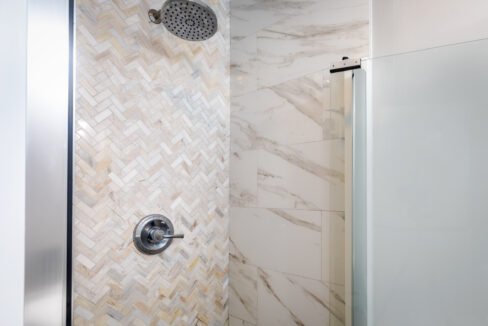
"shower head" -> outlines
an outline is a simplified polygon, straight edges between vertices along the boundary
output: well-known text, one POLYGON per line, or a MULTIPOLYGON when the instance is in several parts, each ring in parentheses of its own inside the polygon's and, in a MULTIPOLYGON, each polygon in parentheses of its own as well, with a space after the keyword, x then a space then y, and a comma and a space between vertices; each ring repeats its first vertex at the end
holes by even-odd
POLYGON ((151 9, 148 13, 151 22, 158 24, 162 23, 172 34, 183 39, 191 41, 201 41, 206 40, 213 36, 216 32, 218 27, 217 18, 213 10, 206 5, 194 0, 167 0, 164 4, 161 10, 151 9))

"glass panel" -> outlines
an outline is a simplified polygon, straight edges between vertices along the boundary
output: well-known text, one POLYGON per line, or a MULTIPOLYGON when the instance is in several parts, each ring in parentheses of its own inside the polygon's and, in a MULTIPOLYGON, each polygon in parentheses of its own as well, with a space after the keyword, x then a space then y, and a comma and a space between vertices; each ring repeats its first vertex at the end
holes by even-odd
POLYGON ((353 75, 353 88, 352 130, 352 210, 352 279, 352 322, 354 326, 367 326, 367 238, 366 191, 366 143, 366 75, 365 71, 361 69, 356 69, 353 75))
POLYGON ((368 157, 368 216, 370 245, 368 249, 369 303, 369 326, 457 326, 461 325, 484 326, 488 324, 488 305, 486 297, 488 290, 488 194, 488 42, 485 40, 418 52, 374 59, 370 62, 372 83, 369 127, 371 131, 370 150, 368 157))
MULTIPOLYGON (((352 78, 352 71, 345 71, 330 74, 330 108, 336 117, 340 117, 334 121, 343 132, 344 137, 345 173, 345 193, 351 194, 351 182, 350 178, 352 149, 352 128, 350 122, 352 78)), ((351 241, 350 212, 347 208, 350 207, 351 195, 345 195, 345 239, 344 246, 337 246, 330 249, 334 250, 336 259, 330 261, 328 283, 342 293, 338 293, 335 295, 345 302, 345 310, 343 314, 337 316, 341 323, 349 324, 351 316, 351 299, 349 294, 351 293, 351 273, 352 269, 350 257, 351 248, 350 245, 351 241)))

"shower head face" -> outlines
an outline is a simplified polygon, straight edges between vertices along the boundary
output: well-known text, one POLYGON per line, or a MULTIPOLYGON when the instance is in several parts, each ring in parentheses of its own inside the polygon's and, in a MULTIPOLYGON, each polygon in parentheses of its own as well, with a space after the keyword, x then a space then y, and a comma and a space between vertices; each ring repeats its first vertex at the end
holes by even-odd
POLYGON ((186 40, 193 41, 201 41, 206 40, 213 36, 216 32, 218 27, 217 18, 212 9, 205 5, 195 1, 185 0, 168 0, 163 6, 161 10, 161 21, 166 28, 174 35, 186 40))

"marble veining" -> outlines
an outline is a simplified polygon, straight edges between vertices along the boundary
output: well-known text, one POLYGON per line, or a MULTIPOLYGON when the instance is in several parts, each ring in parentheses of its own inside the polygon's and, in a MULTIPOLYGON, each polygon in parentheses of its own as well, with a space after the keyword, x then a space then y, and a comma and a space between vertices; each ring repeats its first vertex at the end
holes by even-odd
POLYGON ((233 149, 249 149, 257 146, 256 142, 262 138, 282 144, 293 144, 323 140, 325 121, 328 104, 328 90, 324 85, 324 73, 321 72, 292 81, 286 82, 270 88, 265 88, 233 98, 232 131, 234 133, 233 137, 236 141, 233 145, 233 149))
POLYGON ((320 0, 269 0, 265 1, 255 0, 236 0, 231 2, 232 39, 240 39, 247 36, 252 35, 263 28, 281 20, 295 15, 307 10, 310 10, 320 2, 320 0))
POLYGON ((313 209, 339 211, 344 210, 344 186, 343 161, 341 157, 343 150, 343 140, 315 142, 289 146, 285 151, 282 147, 275 146, 267 150, 259 150, 258 167, 258 207, 284 208, 313 209))
POLYGON ((258 80, 260 86, 270 86, 314 72, 318 70, 327 69, 332 62, 337 61, 344 55, 352 57, 363 57, 368 55, 368 6, 366 2, 352 7, 338 8, 321 11, 306 15, 300 15, 281 21, 262 30, 257 33, 258 65, 258 80))
POLYGON ((284 99, 285 101, 302 114, 321 126, 323 120, 323 113, 328 104, 327 97, 326 98, 327 93, 325 87, 324 79, 327 74, 326 72, 313 73, 309 76, 302 77, 283 83, 275 85, 269 88, 278 96, 284 99))
POLYGON ((342 316, 334 309, 330 303, 331 291, 324 283, 318 281, 271 271, 260 269, 259 274, 258 297, 260 304, 258 313, 259 323, 263 325, 290 325, 317 326, 328 325, 331 315, 339 321, 343 321, 342 316))
POLYGON ((335 285, 328 285, 320 281, 261 268, 246 264, 235 262, 235 266, 231 268, 231 282, 236 284, 230 286, 230 301, 232 314, 229 320, 240 325, 268 325, 272 326, 289 325, 319 326, 326 325, 344 325, 344 306, 343 287, 335 285))
POLYGON ((233 263, 230 266, 229 305, 234 317, 236 317, 242 320, 255 324, 257 321, 257 278, 258 268, 252 265, 239 263, 231 258, 233 263))

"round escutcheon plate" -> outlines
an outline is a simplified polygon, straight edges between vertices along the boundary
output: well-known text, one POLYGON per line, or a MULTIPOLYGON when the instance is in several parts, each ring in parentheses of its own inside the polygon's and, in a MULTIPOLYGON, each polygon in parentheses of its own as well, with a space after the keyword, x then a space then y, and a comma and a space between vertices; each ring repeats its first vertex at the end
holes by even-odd
POLYGON ((151 237, 151 230, 160 230, 164 232, 164 234, 171 235, 175 234, 172 222, 165 216, 158 214, 152 214, 141 219, 134 229, 133 240, 135 246, 141 253, 152 255, 160 253, 166 249, 171 243, 173 239, 171 238, 165 238, 161 240, 156 240, 151 237))

